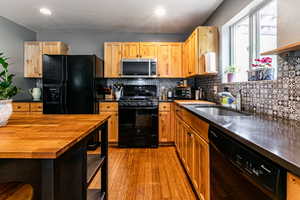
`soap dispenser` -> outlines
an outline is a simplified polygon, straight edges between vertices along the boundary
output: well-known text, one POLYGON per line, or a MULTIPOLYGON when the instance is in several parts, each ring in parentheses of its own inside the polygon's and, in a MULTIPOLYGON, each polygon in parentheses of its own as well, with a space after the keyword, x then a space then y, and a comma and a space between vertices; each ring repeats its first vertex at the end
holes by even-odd
POLYGON ((229 91, 229 88, 228 87, 224 87, 224 91, 219 93, 218 92, 218 97, 219 95, 221 105, 227 107, 232 107, 233 103, 235 102, 235 98, 233 96, 229 91))

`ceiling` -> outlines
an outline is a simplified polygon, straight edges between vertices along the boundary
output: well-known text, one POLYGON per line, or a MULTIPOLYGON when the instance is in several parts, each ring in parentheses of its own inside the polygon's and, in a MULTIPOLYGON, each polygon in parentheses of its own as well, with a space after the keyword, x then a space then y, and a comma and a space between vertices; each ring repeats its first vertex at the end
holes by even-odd
POLYGON ((58 30, 64 31, 69 30, 90 30, 114 32, 166 33, 185 33, 191 31, 194 27, 203 23, 221 3, 224 0, 11 0, 7 1, 0 1, 1 13, 2 16, 35 31, 58 30), (162 17, 154 16, 154 10, 160 6, 166 8, 166 15, 162 17), (39 9, 43 7, 49 8, 52 12, 52 16, 44 16, 39 13, 39 9))

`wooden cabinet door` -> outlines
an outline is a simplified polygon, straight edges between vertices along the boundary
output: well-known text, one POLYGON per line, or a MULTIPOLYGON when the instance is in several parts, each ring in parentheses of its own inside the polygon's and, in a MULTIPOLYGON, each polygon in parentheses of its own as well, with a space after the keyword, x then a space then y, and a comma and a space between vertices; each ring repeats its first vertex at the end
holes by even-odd
POLYGON ((196 133, 194 133, 194 145, 193 166, 193 175, 192 180, 199 196, 204 200, 208 200, 210 199, 209 186, 210 182, 209 169, 209 144, 204 140, 196 133))
POLYGON ((197 56, 196 51, 197 53, 197 31, 194 31, 190 37, 189 40, 189 45, 188 49, 189 57, 189 75, 196 75, 197 71, 196 72, 197 66, 197 61, 196 63, 197 56))
POLYGON ((140 57, 143 58, 157 58, 157 43, 147 42, 141 42, 140 45, 140 57))
POLYGON ((182 71, 183 77, 185 77, 189 76, 189 52, 188 54, 189 50, 189 46, 188 42, 184 42, 183 46, 182 61, 182 71))
POLYGON ((25 42, 24 45, 24 77, 29 78, 41 78, 42 76, 42 52, 43 46, 41 42, 25 42))
POLYGON ((104 66, 105 72, 105 77, 108 78, 113 78, 120 77, 120 68, 122 56, 122 47, 121 43, 105 43, 104 46, 104 60, 105 68, 104 66))
POLYGON ((170 142, 170 112, 160 112, 159 115, 159 141, 163 143, 164 142, 170 142))
POLYGON ((193 178, 193 158, 194 142, 194 135, 192 131, 191 131, 189 127, 185 126, 186 143, 186 167, 187 171, 191 178, 192 176, 193 178))
POLYGON ((109 137, 109 142, 114 142, 114 143, 118 142, 118 113, 116 112, 112 112, 111 114, 111 118, 110 118, 108 123, 109 123, 108 127, 109 137))
POLYGON ((122 58, 128 59, 133 58, 140 58, 140 43, 138 42, 124 42, 126 43, 122 43, 122 58))
POLYGON ((37 112, 42 113, 43 111, 43 103, 39 103, 38 102, 34 103, 30 103, 30 112, 37 112))
POLYGON ((287 200, 300 200, 300 178, 290 173, 287 173, 287 200))
POLYGON ((67 54, 67 50, 65 46, 62 42, 44 42, 42 43, 43 45, 43 54, 44 54, 57 55, 55 54, 60 55, 67 54))
POLYGON ((175 115, 174 124, 174 130, 175 128, 174 132, 175 146, 178 153, 180 154, 179 151, 180 151, 179 148, 179 122, 176 116, 175 115))
POLYGON ((170 45, 170 67, 171 71, 170 76, 173 77, 181 77, 183 76, 182 69, 182 43, 174 43, 170 45))
POLYGON ((169 77, 171 76, 170 63, 170 45, 168 44, 159 44, 158 47, 158 67, 157 65, 158 72, 158 76, 161 77, 169 77))
POLYGON ((199 38, 197 42, 198 42, 198 47, 199 67, 198 72, 201 76, 201 74, 205 74, 207 71, 205 64, 205 59, 204 57, 206 53, 210 52, 214 52, 217 54, 218 54, 219 48, 219 38, 218 29, 217 27, 213 27, 205 26, 206 27, 201 27, 197 28, 198 32, 198 36, 199 38))

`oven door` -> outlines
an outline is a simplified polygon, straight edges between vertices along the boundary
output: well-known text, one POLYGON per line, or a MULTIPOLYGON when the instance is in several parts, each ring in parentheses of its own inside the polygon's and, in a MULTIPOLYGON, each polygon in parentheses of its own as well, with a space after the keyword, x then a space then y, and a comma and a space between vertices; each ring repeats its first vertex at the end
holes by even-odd
POLYGON ((158 107, 119 107, 119 147, 158 147, 158 107))

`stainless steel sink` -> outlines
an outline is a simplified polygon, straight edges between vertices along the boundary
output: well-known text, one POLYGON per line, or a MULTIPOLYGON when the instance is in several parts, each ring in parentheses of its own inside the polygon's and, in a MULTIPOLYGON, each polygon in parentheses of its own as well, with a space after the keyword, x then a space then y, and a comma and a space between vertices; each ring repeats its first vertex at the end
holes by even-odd
POLYGON ((194 106, 194 108, 198 111, 204 112, 208 114, 216 116, 216 115, 221 116, 248 116, 251 114, 235 111, 228 108, 226 108, 219 106, 194 106))

